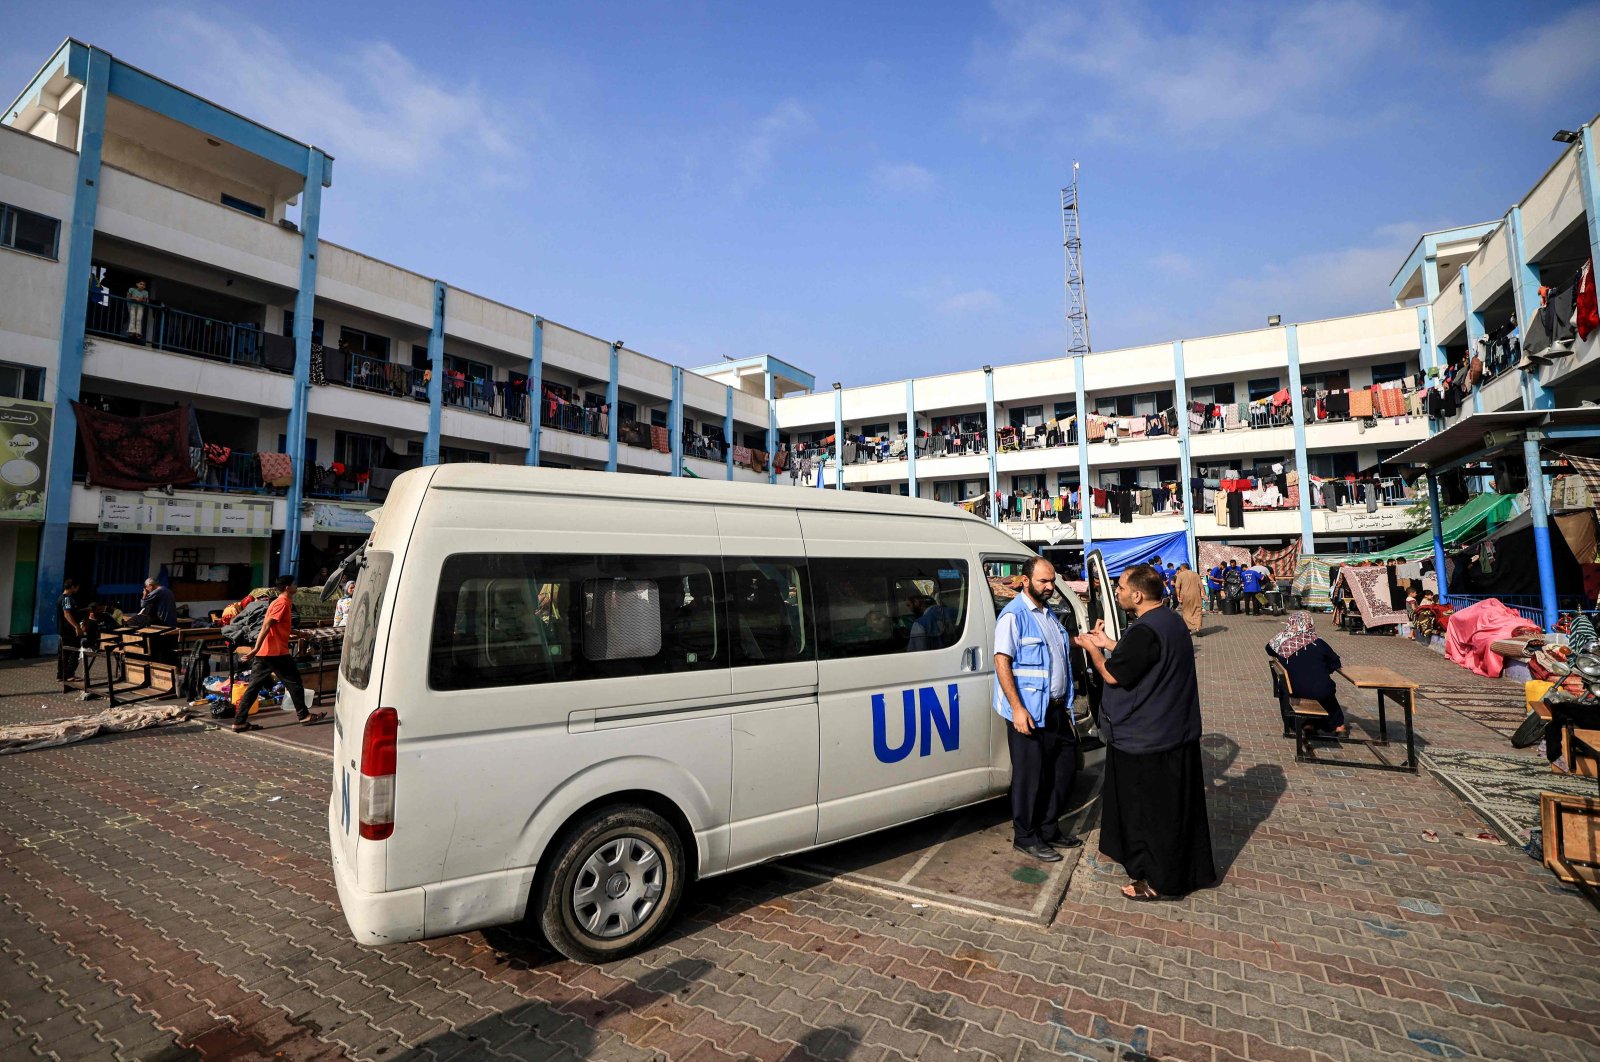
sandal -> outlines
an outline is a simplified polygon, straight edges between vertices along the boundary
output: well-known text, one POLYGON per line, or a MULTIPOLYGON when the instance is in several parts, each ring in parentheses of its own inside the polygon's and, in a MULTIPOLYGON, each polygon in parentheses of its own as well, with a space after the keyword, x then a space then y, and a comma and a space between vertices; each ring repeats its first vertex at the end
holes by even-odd
POLYGON ((299 725, 306 726, 314 725, 326 718, 327 713, 323 711, 311 712, 305 717, 299 720, 299 725))
POLYGON ((233 733, 243 733, 251 731, 255 731, 263 729, 261 725, 253 723, 247 723, 242 726, 236 725, 231 728, 233 733))
POLYGON ((1162 898, 1146 881, 1137 881, 1124 886, 1121 891, 1125 898, 1138 902, 1148 902, 1158 900, 1162 898))

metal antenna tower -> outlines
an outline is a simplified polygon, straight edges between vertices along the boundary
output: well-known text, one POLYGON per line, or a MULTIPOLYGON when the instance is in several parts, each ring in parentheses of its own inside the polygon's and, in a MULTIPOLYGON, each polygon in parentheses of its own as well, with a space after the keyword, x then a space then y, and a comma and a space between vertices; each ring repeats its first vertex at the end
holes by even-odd
POLYGON ((1078 187, 1079 162, 1073 161, 1072 183, 1061 191, 1063 222, 1063 239, 1065 259, 1066 314, 1068 334, 1067 353, 1068 357, 1088 354, 1090 350, 1090 336, 1080 230, 1080 207, 1078 187))

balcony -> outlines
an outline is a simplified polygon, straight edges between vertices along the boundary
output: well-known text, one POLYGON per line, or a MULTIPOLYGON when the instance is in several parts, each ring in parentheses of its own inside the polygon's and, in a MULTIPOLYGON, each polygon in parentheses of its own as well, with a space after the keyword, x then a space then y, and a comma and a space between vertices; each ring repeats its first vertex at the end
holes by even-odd
POLYGON ((91 297, 86 319, 86 333, 152 349, 285 374, 293 374, 295 355, 293 339, 266 333, 260 326, 250 322, 228 322, 183 311, 166 305, 137 302, 101 291, 91 297))
MULTIPOLYGON (((259 453, 218 449, 207 455, 201 477, 194 482, 176 487, 180 491, 271 497, 281 497, 287 495, 287 487, 269 485, 263 481, 259 453)), ((304 497, 328 500, 362 500, 368 496, 367 479, 352 474, 335 475, 328 466, 306 465, 304 477, 304 497)), ((86 469, 75 468, 73 478, 75 483, 86 484, 86 469)))

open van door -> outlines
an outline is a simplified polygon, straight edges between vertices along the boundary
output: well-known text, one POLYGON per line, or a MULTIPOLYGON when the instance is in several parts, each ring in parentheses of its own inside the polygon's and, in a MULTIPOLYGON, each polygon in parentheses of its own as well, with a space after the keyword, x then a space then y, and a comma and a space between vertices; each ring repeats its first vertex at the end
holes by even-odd
POLYGON ((1093 550, 1085 557, 1085 574, 1088 585, 1088 621, 1091 628, 1096 620, 1104 620, 1106 634, 1113 640, 1119 640, 1129 623, 1127 615, 1118 602, 1115 593, 1116 580, 1109 575, 1100 550, 1093 550))

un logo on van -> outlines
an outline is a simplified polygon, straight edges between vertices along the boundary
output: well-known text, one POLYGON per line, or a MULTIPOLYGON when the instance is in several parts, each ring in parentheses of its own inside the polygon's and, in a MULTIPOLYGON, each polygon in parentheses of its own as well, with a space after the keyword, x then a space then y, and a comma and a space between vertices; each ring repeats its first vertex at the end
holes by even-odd
POLYGON ((954 751, 959 747, 959 701, 958 686, 952 683, 947 686, 948 715, 934 687, 901 690, 902 707, 901 740, 894 748, 889 745, 886 694, 872 694, 873 731, 874 751, 881 763, 895 763, 909 756, 918 735, 920 716, 920 757, 930 756, 933 734, 936 729, 945 752, 954 751))

